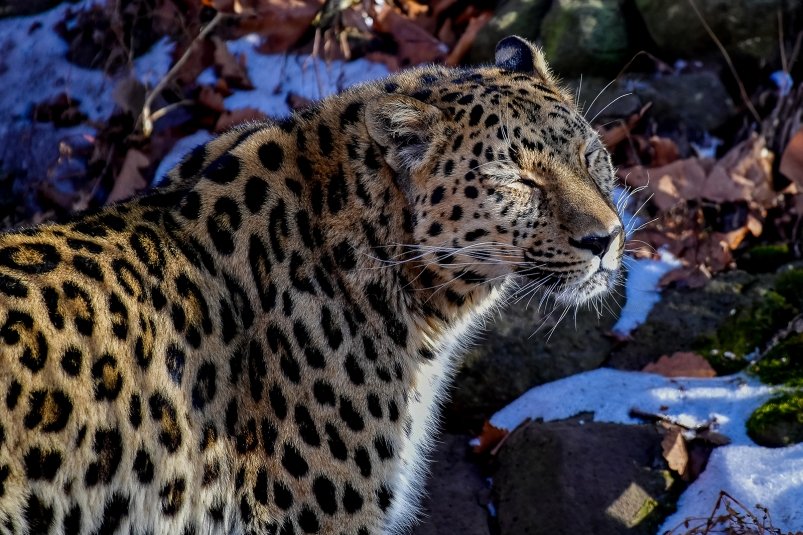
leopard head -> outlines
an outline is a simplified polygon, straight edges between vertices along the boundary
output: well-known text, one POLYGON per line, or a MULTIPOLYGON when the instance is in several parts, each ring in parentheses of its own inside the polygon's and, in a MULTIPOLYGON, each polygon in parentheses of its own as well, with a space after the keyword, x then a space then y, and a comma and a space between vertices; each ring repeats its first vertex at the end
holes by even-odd
POLYGON ((413 252, 448 278, 456 291, 466 292, 516 279, 527 288, 545 288, 566 304, 579 304, 609 291, 618 280, 624 243, 623 224, 611 199, 615 178, 609 155, 596 132, 557 83, 538 48, 519 37, 509 37, 498 43, 493 66, 457 70, 431 67, 400 76, 399 91, 380 96, 366 107, 367 131, 379 147, 414 215, 413 252))

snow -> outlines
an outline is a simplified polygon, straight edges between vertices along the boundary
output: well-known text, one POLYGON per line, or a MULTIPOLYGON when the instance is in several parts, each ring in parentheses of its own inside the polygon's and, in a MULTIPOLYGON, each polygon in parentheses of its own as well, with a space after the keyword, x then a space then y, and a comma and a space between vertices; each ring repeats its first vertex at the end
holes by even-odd
POLYGON ((286 102, 290 93, 312 100, 319 100, 358 83, 382 78, 388 74, 387 68, 383 65, 361 59, 350 62, 334 61, 326 62, 308 55, 261 54, 255 49, 259 44, 259 38, 253 35, 227 42, 229 49, 234 55, 245 55, 249 77, 256 88, 252 91, 236 91, 225 100, 227 109, 232 110, 249 107, 256 108, 273 117, 285 117, 292 111, 286 102))
POLYGON ((690 517, 708 517, 721 489, 725 490, 760 518, 761 514, 754 508, 757 503, 768 508, 773 526, 786 531, 797 531, 803 529, 803 443, 788 447, 773 449, 747 445, 741 446, 727 446, 714 449, 704 472, 681 496, 676 513, 666 519, 659 533, 671 529, 690 517))
POLYGON ((625 292, 626 300, 619 317, 612 329, 614 333, 623 337, 628 335, 639 326, 645 322, 651 310, 660 300, 660 293, 659 282, 664 275, 681 265, 680 261, 667 251, 659 251, 659 259, 637 259, 625 257, 624 261, 628 270, 625 292))
MULTIPOLYGON (((102 70, 82 68, 67 61, 68 44, 52 29, 62 20, 69 9, 76 11, 84 7, 91 7, 95 2, 86 1, 78 4, 65 3, 47 12, 31 16, 0 19, 0 47, 4 52, 0 62, 0 82, 3 86, 14 90, 0 92, 0 138, 14 123, 29 122, 30 107, 64 93, 80 102, 80 109, 92 120, 106 120, 115 107, 113 89, 119 79, 107 76, 102 70)), ((166 73, 169 67, 172 45, 163 39, 155 44, 147 53, 134 60, 133 69, 138 79, 152 86, 166 73)))
MULTIPOLYGON (((667 251, 659 251, 659 259, 643 259, 624 256, 624 262, 628 272, 625 287, 625 302, 617 322, 612 329, 614 333, 622 337, 626 337, 639 326, 645 322, 651 310, 660 300, 660 293, 659 282, 664 275, 681 265, 680 261, 667 251)), ((633 205, 629 191, 621 187, 615 187, 613 194, 613 201, 619 213, 625 227, 626 237, 630 239, 635 229, 639 228, 645 222, 638 214, 641 207, 633 205)))
POLYGON ((703 474, 681 496, 677 512, 667 519, 659 533, 674 527, 687 517, 708 516, 721 490, 725 490, 749 508, 759 503, 769 509, 774 527, 791 531, 803 529, 803 444, 773 449, 755 446, 746 434, 745 424, 751 413, 770 398, 778 390, 743 374, 705 379, 684 378, 674 379, 648 373, 598 369, 533 388, 494 415, 489 422, 496 427, 511 431, 528 418, 549 421, 567 418, 583 412, 594 412, 594 421, 633 424, 640 422, 629 415, 631 409, 653 414, 662 414, 686 426, 695 426, 712 421, 716 430, 730 438, 732 444, 715 449, 703 474))
MULTIPOLYGON (((291 94, 313 100, 319 100, 356 84, 382 78, 388 74, 387 68, 383 65, 360 59, 350 62, 334 61, 326 62, 308 55, 262 54, 255 50, 260 43, 258 35, 250 35, 239 39, 226 42, 230 52, 245 59, 249 77, 255 89, 249 91, 237 90, 225 99, 225 108, 232 111, 245 108, 254 108, 273 118, 281 118, 290 115, 292 111, 286 100, 291 94)), ((177 144, 164 160, 175 163, 195 144, 194 140, 191 145, 177 144)), ((214 84, 217 80, 211 68, 207 69, 198 77, 198 84, 214 84)), ((159 183, 166 172, 171 168, 162 161, 156 174, 155 184, 159 183)), ((204 141, 203 136, 195 138, 204 141)))
MULTIPOLYGON (((731 438, 733 444, 715 449, 704 472, 681 497, 678 511, 666 520, 661 532, 692 516, 707 516, 722 488, 750 507, 758 502, 769 508, 775 526, 787 530, 803 530, 803 444, 774 450, 753 445, 747 436, 744 424, 750 413, 773 395, 774 389, 742 375, 708 379, 670 379, 651 374, 601 369, 533 388, 490 419, 496 427, 511 430, 527 418, 561 419, 592 410, 596 421, 636 423, 629 415, 631 409, 664 414, 688 426, 714 420, 718 430, 731 438)), ((43 134, 30 124, 31 107, 63 93, 80 101, 80 109, 93 121, 103 122, 114 111, 113 89, 120 80, 132 75, 151 88, 170 68, 172 45, 163 39, 133 63, 133 72, 111 77, 100 70, 84 69, 66 61, 67 44, 52 30, 69 9, 76 10, 95 3, 91 0, 75 4, 64 4, 37 16, 0 19, 0 84, 13 90, 0 91, 0 139, 26 132, 35 137, 43 134)), ((250 36, 227 43, 234 54, 244 56, 254 91, 237 91, 225 99, 226 109, 256 108, 273 117, 287 116, 291 111, 286 100, 291 93, 315 101, 352 85, 387 75, 386 67, 363 60, 348 63, 326 62, 300 55, 264 55, 257 53, 258 38, 250 36)), ((627 259, 626 303, 613 331, 624 336, 643 323, 660 296, 657 283, 666 272, 678 266, 678 261, 663 251, 658 260, 627 259)), ((179 141, 157 170, 157 177, 163 176, 191 148, 212 138, 210 132, 200 131, 179 141)), ((60 135, 80 135, 92 130, 86 126, 59 130, 60 135)), ((209 69, 200 76, 199 83, 215 83, 215 74, 209 69)), ((630 228, 641 223, 628 214, 623 214, 630 228)))

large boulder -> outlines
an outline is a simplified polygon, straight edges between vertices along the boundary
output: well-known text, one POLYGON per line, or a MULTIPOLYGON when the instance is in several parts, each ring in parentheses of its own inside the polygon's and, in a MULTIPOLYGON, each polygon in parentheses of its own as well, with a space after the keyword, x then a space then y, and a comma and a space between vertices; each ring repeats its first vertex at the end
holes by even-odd
POLYGON ((421 504, 422 522, 413 531, 413 535, 433 535, 448 534, 471 535, 490 535, 488 520, 488 510, 486 504, 489 498, 489 492, 480 468, 469 460, 469 436, 446 434, 438 438, 436 450, 429 456, 431 472, 424 497, 421 504))
POLYGON ((549 8, 552 0, 503 0, 497 8, 492 18, 478 33, 474 41, 469 55, 467 59, 468 63, 491 63, 494 59, 495 46, 502 38, 512 35, 517 35, 535 42, 540 36, 541 23, 549 8))
POLYGON ((572 92, 579 90, 578 102, 585 107, 585 114, 588 119, 597 118, 597 123, 608 123, 613 120, 624 118, 639 111, 647 102, 652 104, 648 116, 659 124, 672 126, 681 123, 693 129, 709 132, 725 125, 736 113, 735 105, 719 76, 710 70, 701 70, 659 76, 632 74, 623 75, 615 83, 608 85, 610 79, 583 76, 581 88, 578 80, 567 83, 572 92))
POLYGON ((654 426, 588 422, 577 419, 557 422, 533 422, 510 436, 498 455, 499 467, 493 479, 500 531, 504 534, 551 534, 562 533, 608 535, 633 534, 653 535, 671 506, 673 494, 670 489, 673 480, 661 455, 661 436, 654 426))
POLYGON ((0 18, 9 17, 16 17, 36 14, 50 9, 61 3, 61 0, 3 0, 0 4, 0 18))
MULTIPOLYGON (((473 349, 467 353, 455 380, 450 402, 445 408, 446 424, 452 430, 479 430, 484 420, 531 387, 581 372, 598 368, 604 362, 612 347, 612 339, 607 335, 616 320, 607 309, 599 319, 594 308, 582 307, 576 313, 569 311, 561 322, 557 322, 565 307, 558 307, 551 315, 538 310, 538 295, 529 305, 526 298, 507 307, 503 313, 491 319, 473 349)), ((607 306, 615 311, 620 308, 610 296, 607 306)), ((546 312, 552 311, 551 304, 546 312)))
POLYGON ((621 69, 631 56, 630 43, 623 8, 624 0, 554 0, 541 26, 541 37, 544 49, 551 66, 561 75, 568 76, 595 74, 614 75, 621 69))
MULTIPOLYGON (((702 16, 717 37, 730 52, 743 55, 762 62, 778 54, 778 11, 783 12, 788 23, 803 16, 803 3, 798 0, 694 0, 702 16)), ((662 53, 679 58, 689 58, 716 49, 713 41, 688 1, 646 0, 634 0, 652 38, 662 53)))

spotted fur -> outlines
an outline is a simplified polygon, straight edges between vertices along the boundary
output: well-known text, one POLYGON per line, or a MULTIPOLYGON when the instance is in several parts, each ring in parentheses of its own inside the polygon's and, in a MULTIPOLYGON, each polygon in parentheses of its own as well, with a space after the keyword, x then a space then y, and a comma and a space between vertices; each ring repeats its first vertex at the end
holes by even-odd
POLYGON ((412 522, 426 453, 430 449, 435 406, 449 380, 455 356, 487 311, 517 283, 527 292, 541 285, 569 305, 605 293, 617 275, 622 247, 621 224, 609 199, 614 175, 597 135, 553 81, 538 50, 516 37, 500 42, 495 66, 472 69, 422 67, 351 89, 283 122, 258 124, 236 130, 192 151, 171 174, 169 183, 148 195, 63 224, 44 225, 0 235, 0 534, 301 534, 363 535, 401 532, 412 522))

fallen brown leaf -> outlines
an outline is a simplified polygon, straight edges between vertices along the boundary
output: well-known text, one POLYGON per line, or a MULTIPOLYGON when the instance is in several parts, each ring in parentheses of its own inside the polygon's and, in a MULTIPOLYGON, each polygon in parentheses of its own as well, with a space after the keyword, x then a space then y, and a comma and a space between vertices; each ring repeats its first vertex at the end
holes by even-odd
POLYGON ((684 429, 678 426, 670 424, 665 424, 665 433, 661 443, 663 456, 667 463, 670 469, 678 473, 681 477, 685 479, 689 462, 689 454, 686 445, 686 441, 683 435, 684 429))
POLYGON ((222 113, 225 109, 224 96, 214 88, 208 85, 204 85, 200 89, 197 99, 197 103, 215 112, 222 113))
POLYGON ((244 89, 253 89, 254 87, 247 73, 245 62, 245 56, 235 57, 229 50, 225 41, 218 37, 211 37, 214 48, 213 58, 216 75, 226 81, 229 86, 233 88, 244 89))
POLYGON ((246 122, 261 121, 267 119, 267 116, 259 110, 254 108, 243 108, 230 111, 226 111, 220 115, 214 129, 215 133, 220 133, 226 131, 235 126, 246 122))
POLYGON ((672 139, 656 136, 650 136, 649 141, 652 154, 652 158, 651 165, 655 167, 665 166, 679 159, 680 155, 677 145, 672 139))
POLYGON ((491 18, 493 14, 490 12, 485 12, 478 16, 471 19, 470 20, 465 30, 460 37, 454 47, 445 60, 445 65, 455 66, 459 64, 463 58, 469 51, 478 33, 482 28, 491 18))
POLYGON ((129 149, 126 155, 120 172, 116 178, 112 189, 109 194, 106 202, 109 204, 121 201, 130 198, 140 191, 147 187, 148 183, 142 175, 142 169, 147 167, 150 163, 149 158, 143 153, 135 149, 129 149))
POLYGON ((478 438, 480 443, 473 447, 475 453, 484 453, 490 451, 508 435, 508 431, 495 427, 487 420, 483 425, 482 432, 478 438))
POLYGON ((705 358, 695 353, 689 352, 676 352, 670 356, 664 355, 660 357, 657 361, 647 364, 642 371, 662 375, 666 377, 713 377, 717 374, 705 358))
POLYGON ((380 32, 390 34, 396 42, 398 46, 397 56, 400 61, 401 66, 414 65, 435 62, 441 63, 448 52, 448 48, 435 37, 413 21, 403 15, 390 6, 386 4, 378 14, 375 21, 375 29, 380 32))
POLYGON ((803 188, 803 130, 800 130, 791 138, 781 157, 779 170, 785 177, 794 182, 799 186, 803 188))

